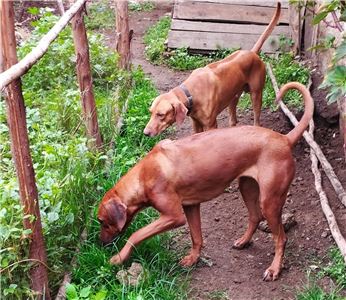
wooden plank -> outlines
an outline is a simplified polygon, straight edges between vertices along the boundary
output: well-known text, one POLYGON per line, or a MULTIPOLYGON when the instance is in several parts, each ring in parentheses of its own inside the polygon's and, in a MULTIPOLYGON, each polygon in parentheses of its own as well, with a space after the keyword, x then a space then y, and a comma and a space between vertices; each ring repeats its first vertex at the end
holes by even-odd
MULTIPOLYGON (((196 20, 205 20, 214 21, 233 22, 252 23, 263 24, 268 24, 273 16, 275 9, 270 7, 255 7, 243 5, 234 5, 219 3, 212 3, 193 1, 187 2, 179 2, 174 7, 173 18, 177 19, 196 20)), ((279 23, 284 24, 288 24, 289 22, 288 9, 282 9, 279 23)))
MULTIPOLYGON (((192 21, 177 19, 173 19, 171 25, 171 30, 192 31, 209 32, 213 32, 238 33, 255 34, 259 35, 263 33, 268 25, 239 24, 221 23, 210 22, 192 21)), ((287 35, 289 34, 289 25, 281 25, 275 27, 272 35, 278 35, 282 34, 287 35)))
MULTIPOLYGON (((234 33, 226 33, 206 32, 184 31, 170 31, 168 37, 168 48, 177 48, 186 47, 191 49, 206 50, 204 51, 212 50, 216 50, 222 48, 240 48, 250 50, 254 45, 258 39, 259 36, 254 34, 234 33)), ((262 48, 263 51, 269 53, 273 53, 277 51, 279 47, 279 36, 271 36, 265 43, 262 48)))
MULTIPOLYGON (((198 2, 217 3, 227 4, 234 5, 242 5, 253 6, 272 7, 276 7, 277 5, 278 0, 244 0, 176 0, 176 3, 181 2, 189 2, 194 1, 198 2)), ((284 8, 288 8, 289 6, 289 1, 287 0, 281 0, 281 7, 284 8)))

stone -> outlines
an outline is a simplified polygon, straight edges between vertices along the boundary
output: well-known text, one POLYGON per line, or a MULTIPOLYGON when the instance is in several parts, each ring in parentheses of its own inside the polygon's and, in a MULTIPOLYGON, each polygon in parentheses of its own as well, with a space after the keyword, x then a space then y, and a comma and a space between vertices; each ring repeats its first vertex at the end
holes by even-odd
MULTIPOLYGON (((294 214, 290 213, 284 213, 282 216, 282 221, 284 228, 285 232, 289 231, 292 227, 294 227, 297 223, 295 219, 294 214)), ((266 232, 271 233, 271 231, 266 220, 261 222, 260 223, 258 227, 260 230, 266 232)))
POLYGON ((117 272, 116 277, 119 281, 121 284, 126 285, 137 286, 143 277, 144 275, 144 271, 142 265, 139 263, 133 262, 128 270, 121 270, 117 272))

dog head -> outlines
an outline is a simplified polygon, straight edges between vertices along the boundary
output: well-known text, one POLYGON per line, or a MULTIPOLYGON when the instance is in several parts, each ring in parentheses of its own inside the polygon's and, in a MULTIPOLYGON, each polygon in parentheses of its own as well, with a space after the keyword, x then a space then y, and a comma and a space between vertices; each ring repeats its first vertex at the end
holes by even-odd
POLYGON ((124 229, 127 222, 127 208, 125 204, 121 202, 117 196, 113 195, 109 198, 106 194, 99 206, 98 211, 98 220, 101 225, 100 239, 103 244, 107 244, 113 241, 115 237, 119 235, 124 229))
POLYGON ((150 109, 151 117, 143 132, 146 135, 152 137, 158 135, 175 122, 179 125, 182 124, 187 114, 188 110, 184 104, 178 99, 176 95, 170 92, 159 96, 154 100, 152 104, 150 109))

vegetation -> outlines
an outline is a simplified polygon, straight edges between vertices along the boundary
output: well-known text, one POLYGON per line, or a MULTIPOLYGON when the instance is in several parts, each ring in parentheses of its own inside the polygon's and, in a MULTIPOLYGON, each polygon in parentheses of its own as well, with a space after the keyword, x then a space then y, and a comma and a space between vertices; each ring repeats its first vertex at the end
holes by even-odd
POLYGON ((296 296, 297 300, 341 300, 345 299, 346 281, 346 266, 343 258, 340 252, 337 248, 332 248, 329 252, 327 265, 323 265, 318 273, 313 276, 310 273, 309 277, 310 279, 308 285, 298 292, 296 296), (328 277, 334 282, 327 292, 326 288, 322 288, 318 283, 319 278, 320 279, 324 277, 328 277))
MULTIPOLYGON (((208 55, 190 54, 187 48, 177 49, 169 53, 165 53, 165 42, 167 39, 171 21, 170 17, 165 17, 160 19, 157 23, 148 30, 144 38, 146 46, 146 56, 153 64, 165 64, 174 69, 181 70, 190 70, 205 66, 210 63, 221 59, 229 55, 237 49, 221 49, 208 55)), ((265 62, 269 62, 273 67, 273 71, 280 86, 290 81, 298 81, 306 85, 309 78, 309 70, 303 67, 294 61, 293 55, 289 53, 282 53, 276 59, 265 55, 260 56, 265 62)), ((270 80, 267 76, 265 88, 263 94, 263 107, 274 109, 276 108, 274 101, 276 96, 270 80)), ((303 104, 300 94, 296 91, 289 91, 285 97, 285 102, 290 106, 302 108, 303 104)), ((249 95, 245 94, 241 99, 239 107, 244 109, 250 107, 251 103, 249 95)), ((290 41, 282 37, 280 43, 282 47, 286 47, 290 41)))
MULTIPOLYGON (((133 260, 143 263, 146 274, 145 279, 136 287, 123 286, 114 276, 120 268, 109 265, 108 260, 124 242, 123 238, 108 248, 101 247, 98 242, 99 226, 95 217, 99 201, 105 192, 141 157, 158 141, 144 137, 142 131, 149 117, 147 110, 149 103, 158 93, 140 69, 127 73, 115 69, 116 55, 105 47, 100 36, 89 33, 90 49, 95 92, 101 130, 105 143, 103 152, 95 153, 88 151, 84 127, 81 117, 79 94, 74 68, 75 58, 70 28, 66 28, 50 48, 49 52, 23 77, 23 85, 31 150, 37 181, 44 234, 46 240, 51 290, 55 294, 65 271, 70 268, 70 262, 80 243, 80 236, 83 229, 87 228, 88 238, 77 257, 77 267, 73 272, 73 282, 68 288, 68 299, 126 299, 143 299, 185 299, 186 295, 184 282, 178 282, 177 276, 183 272, 177 265, 172 251, 167 251, 169 235, 161 235, 152 239, 134 251, 133 260), (125 118, 125 125, 120 134, 116 133, 113 112, 118 103, 122 103, 128 98, 129 108, 125 118)), ((4 101, 0 102, 0 158, 1 162, 0 193, 0 242, 1 246, 0 259, 1 270, 0 283, 0 298, 13 299, 35 299, 30 289, 27 274, 30 263, 24 260, 27 255, 28 241, 22 226, 23 215, 19 200, 17 181, 10 151, 10 145, 4 101)), ((18 51, 20 58, 28 53, 44 33, 48 31, 57 20, 56 16, 42 10, 40 19, 35 21, 31 39, 20 46, 18 51)), ((127 234, 156 217, 154 211, 149 210, 142 213, 128 230, 127 234)), ((182 276, 179 280, 184 281, 186 277, 182 276)))

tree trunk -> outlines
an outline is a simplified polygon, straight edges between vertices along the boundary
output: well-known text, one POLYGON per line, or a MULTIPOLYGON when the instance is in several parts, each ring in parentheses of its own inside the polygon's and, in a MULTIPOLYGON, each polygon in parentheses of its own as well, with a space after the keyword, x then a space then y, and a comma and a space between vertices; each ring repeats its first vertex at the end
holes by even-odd
POLYGON ((89 56, 89 49, 86 31, 83 19, 83 14, 85 9, 85 5, 75 15, 72 20, 72 29, 76 55, 77 59, 76 66, 78 80, 80 89, 83 113, 84 119, 86 126, 88 138, 93 139, 92 146, 98 148, 102 147, 102 138, 99 130, 96 106, 93 91, 92 80, 89 56))
POLYGON ((118 62, 118 66, 122 69, 129 69, 130 63, 130 46, 131 36, 129 28, 128 13, 128 0, 115 0, 116 6, 116 34, 117 38, 116 45, 116 49, 120 57, 118 62))
MULTIPOLYGON (((37 298, 41 298, 50 299, 49 286, 48 288, 47 260, 44 240, 43 237, 38 198, 38 193, 35 181, 35 175, 31 158, 26 123, 26 115, 24 101, 21 90, 21 82, 20 78, 11 82, 7 87, 5 91, 5 95, 7 110, 7 120, 9 128, 11 141, 11 150, 18 178, 21 203, 22 203, 24 216, 32 216, 33 218, 26 217, 23 219, 24 229, 31 229, 31 233, 26 237, 30 239, 29 246, 29 258, 41 262, 35 264, 31 267, 29 272, 31 283, 31 287, 37 294, 37 298)), ((2 0, 0 3, 1 19, 1 27, 2 49, 4 68, 7 69, 17 63, 16 45, 14 25, 14 16, 13 1, 2 0)))

